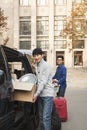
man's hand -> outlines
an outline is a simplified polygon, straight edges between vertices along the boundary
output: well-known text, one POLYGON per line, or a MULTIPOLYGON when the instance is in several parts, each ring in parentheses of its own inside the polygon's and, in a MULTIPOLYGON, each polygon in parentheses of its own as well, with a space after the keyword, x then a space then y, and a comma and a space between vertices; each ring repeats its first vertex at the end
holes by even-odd
POLYGON ((36 102, 37 98, 37 96, 34 96, 33 98, 33 102, 36 102))

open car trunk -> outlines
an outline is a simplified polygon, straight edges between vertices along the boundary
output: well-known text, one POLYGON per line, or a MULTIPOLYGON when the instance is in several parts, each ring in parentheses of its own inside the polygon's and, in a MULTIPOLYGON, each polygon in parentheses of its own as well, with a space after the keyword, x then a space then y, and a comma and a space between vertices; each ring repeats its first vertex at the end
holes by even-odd
MULTIPOLYGON (((3 85, 1 85, 0 90, 0 95, 3 95, 0 97, 0 101, 1 101, 3 105, 3 97, 6 101, 3 107, 3 110, 7 108, 6 112, 3 112, 5 114, 0 115, 0 122, 2 122, 2 124, 0 128, 1 130, 3 127, 3 130, 22 130, 24 127, 24 130, 26 125, 26 130, 30 130, 30 126, 31 128, 31 130, 35 130, 38 126, 39 122, 38 111, 37 103, 33 103, 22 101, 13 101, 12 102, 11 97, 13 93, 13 84, 12 80, 14 80, 13 76, 11 75, 16 75, 16 78, 17 80, 22 76, 26 74, 32 73, 33 74, 34 72, 28 58, 27 59, 27 55, 20 52, 11 48, 1 45, 0 48, 0 70, 3 70, 5 75, 5 81, 3 85), (5 128, 8 126, 6 126, 8 123, 9 125, 9 128, 5 128), (13 124, 14 125, 11 125, 9 124, 13 124), (9 107, 9 111, 8 109, 9 107), (31 125, 32 123, 32 127, 31 125)), ((2 113, 2 110, 0 107, 0 113, 2 113)))

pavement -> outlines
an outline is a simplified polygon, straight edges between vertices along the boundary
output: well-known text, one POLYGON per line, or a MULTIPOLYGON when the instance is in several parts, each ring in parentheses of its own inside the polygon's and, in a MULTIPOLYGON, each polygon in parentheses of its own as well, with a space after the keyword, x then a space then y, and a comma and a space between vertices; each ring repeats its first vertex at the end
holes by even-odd
POLYGON ((87 130, 87 68, 75 68, 73 69, 68 69, 67 72, 67 88, 65 98, 66 96, 67 102, 68 118, 67 122, 62 123, 62 130, 87 130))
POLYGON ((67 69, 67 85, 66 94, 65 96, 67 100, 67 104, 68 118, 67 122, 62 122, 62 130, 87 130, 87 68, 74 68, 72 69, 67 69))

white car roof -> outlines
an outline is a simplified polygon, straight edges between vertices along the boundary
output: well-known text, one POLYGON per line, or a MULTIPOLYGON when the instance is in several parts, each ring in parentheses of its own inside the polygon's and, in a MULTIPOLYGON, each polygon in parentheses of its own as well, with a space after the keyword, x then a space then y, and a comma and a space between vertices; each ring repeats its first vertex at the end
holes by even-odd
POLYGON ((32 50, 20 49, 18 51, 24 54, 32 55, 32 50))

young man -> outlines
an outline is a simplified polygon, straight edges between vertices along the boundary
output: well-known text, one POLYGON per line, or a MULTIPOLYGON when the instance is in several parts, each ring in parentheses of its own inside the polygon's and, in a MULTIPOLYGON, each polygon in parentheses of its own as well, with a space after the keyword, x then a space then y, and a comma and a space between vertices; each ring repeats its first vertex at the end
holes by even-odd
POLYGON ((35 61, 37 65, 36 73, 38 81, 37 85, 37 89, 35 94, 33 98, 34 103, 37 99, 38 98, 39 107, 40 123, 40 130, 51 130, 51 116, 53 104, 54 89, 52 83, 52 71, 50 66, 45 60, 44 62, 43 55, 43 51, 39 48, 37 48, 33 50, 33 56, 35 61))
POLYGON ((67 84, 66 86, 66 76, 67 72, 66 68, 63 63, 64 63, 64 57, 62 56, 58 56, 57 58, 57 62, 58 66, 56 70, 56 72, 54 76, 52 81, 53 83, 57 83, 59 87, 59 91, 57 92, 57 96, 60 97, 64 97, 67 84))

